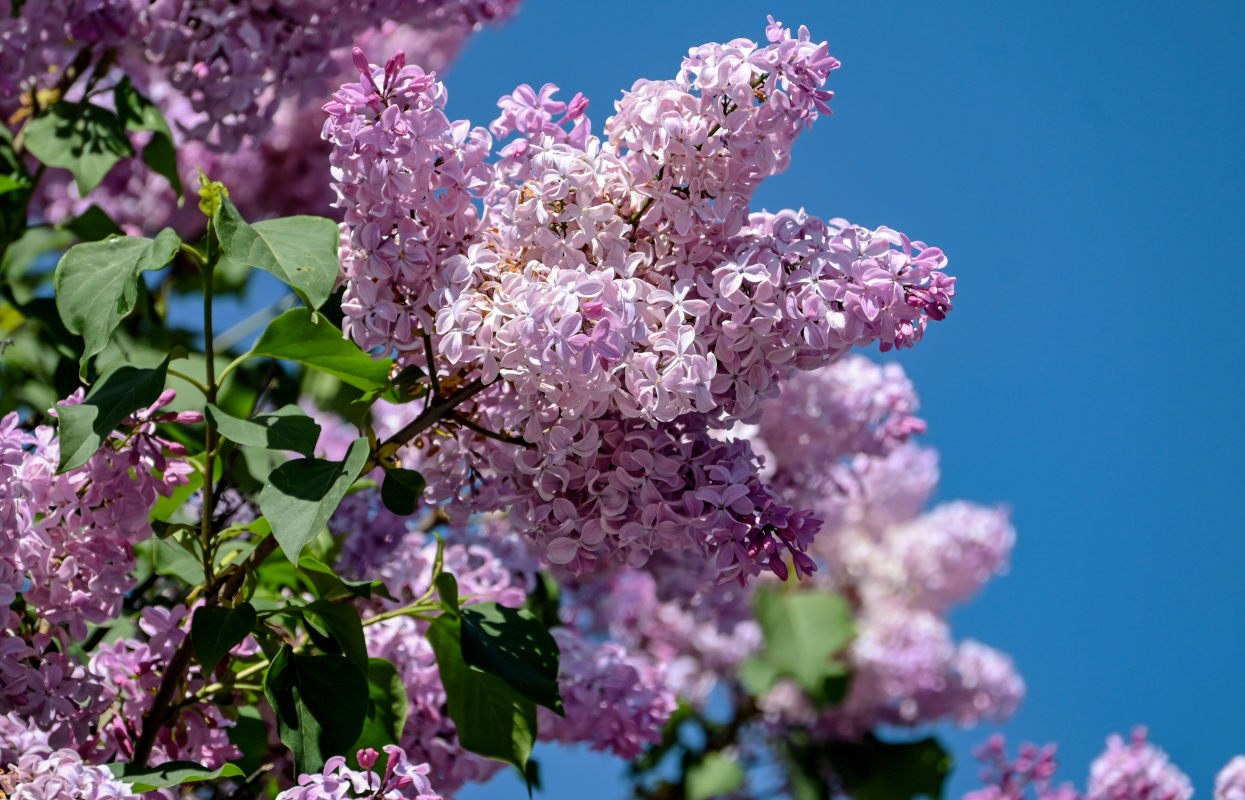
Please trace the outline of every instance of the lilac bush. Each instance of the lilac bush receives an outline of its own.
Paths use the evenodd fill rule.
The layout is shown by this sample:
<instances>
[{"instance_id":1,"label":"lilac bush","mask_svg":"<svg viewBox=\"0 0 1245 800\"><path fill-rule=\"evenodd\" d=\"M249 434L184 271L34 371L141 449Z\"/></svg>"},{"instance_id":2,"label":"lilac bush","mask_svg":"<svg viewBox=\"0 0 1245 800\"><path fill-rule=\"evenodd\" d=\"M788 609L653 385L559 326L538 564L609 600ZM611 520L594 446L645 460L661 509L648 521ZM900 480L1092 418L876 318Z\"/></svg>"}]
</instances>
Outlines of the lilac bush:
<instances>
[{"instance_id":1,"label":"lilac bush","mask_svg":"<svg viewBox=\"0 0 1245 800\"><path fill-rule=\"evenodd\" d=\"M555 84L516 86L487 125L449 118L442 71L473 31L517 13L511 0L351 1L29 0L0 4L0 105L8 121L0 141L0 319L13 333L0 352L0 789L7 798L127 797L447 798L512 766L534 787L537 742L581 745L629 761L630 789L637 798L816 797L940 796L950 759L928 727L1006 721L1024 697L1025 683L1008 655L952 631L948 615L1006 569L1016 537L1006 508L951 500L931 506L940 472L904 370L860 355L914 347L951 309L957 287L942 250L893 229L752 204L761 182L789 168L795 139L829 111L837 59L807 31L769 19L762 39L697 45L661 79L638 79L596 123L582 93L565 98ZM1086 800L1189 800L1192 785L1139 730L1130 742L1114 736L1091 769ZM1082 798L1074 787L1053 785L1054 750L1026 746L1010 761L999 738L980 750L987 768L972 800ZM229 332L213 324L217 300L244 292L258 269L291 290ZM1215 781L1216 800L1245 797L1245 761L1234 759ZM187 325L178 301L201 297L203 315Z\"/></svg>"}]
</instances>

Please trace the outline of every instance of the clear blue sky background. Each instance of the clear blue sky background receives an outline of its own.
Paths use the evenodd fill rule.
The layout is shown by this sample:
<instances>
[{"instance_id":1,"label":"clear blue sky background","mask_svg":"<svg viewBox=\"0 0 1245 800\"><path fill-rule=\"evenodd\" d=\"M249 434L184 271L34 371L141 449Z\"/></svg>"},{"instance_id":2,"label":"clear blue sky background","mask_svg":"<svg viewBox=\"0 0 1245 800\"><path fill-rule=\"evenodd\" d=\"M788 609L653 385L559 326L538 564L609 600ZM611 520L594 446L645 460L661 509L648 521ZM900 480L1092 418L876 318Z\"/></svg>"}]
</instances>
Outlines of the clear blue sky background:
<instances>
[{"instance_id":1,"label":"clear blue sky background","mask_svg":"<svg viewBox=\"0 0 1245 800\"><path fill-rule=\"evenodd\" d=\"M448 77L451 115L488 122L496 98L522 82L585 91L599 129L618 94L638 77L669 78L689 45L739 36L762 38L766 12L826 39L845 66L832 77L835 112L799 142L791 170L763 187L758 203L897 228L945 249L960 280L955 312L902 360L921 392L931 443L943 452L943 497L1012 503L1020 538L1011 572L953 618L958 635L978 637L1013 654L1029 683L1028 700L1005 730L1011 740L1059 741L1065 776L1081 783L1106 734L1143 722L1209 799L1213 775L1231 755L1245 751L1245 647L1241 577L1245 562L1240 304L1234 238L1243 230L1245 13L1237 3L1048 0L1042 3L956 2L605 2L528 0L514 24L476 37ZM555 754L543 747L548 798L616 798L617 762L599 756ZM946 732L961 762L950 797L974 785L968 750L988 731ZM470 800L522 797L518 784L507 780L462 794Z\"/></svg>"}]
</instances>

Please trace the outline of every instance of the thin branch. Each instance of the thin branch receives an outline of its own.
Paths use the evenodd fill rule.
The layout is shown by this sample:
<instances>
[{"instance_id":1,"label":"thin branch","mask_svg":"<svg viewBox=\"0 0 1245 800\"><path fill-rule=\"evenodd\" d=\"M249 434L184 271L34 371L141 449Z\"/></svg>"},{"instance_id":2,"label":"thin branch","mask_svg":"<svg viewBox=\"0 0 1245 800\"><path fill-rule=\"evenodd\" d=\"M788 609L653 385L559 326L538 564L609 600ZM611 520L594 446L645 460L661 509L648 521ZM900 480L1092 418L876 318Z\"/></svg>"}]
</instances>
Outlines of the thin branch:
<instances>
[{"instance_id":1,"label":"thin branch","mask_svg":"<svg viewBox=\"0 0 1245 800\"><path fill-rule=\"evenodd\" d=\"M483 427L461 413L454 412L449 415L453 421L485 437L505 443L529 448L534 446L520 437L493 431Z\"/></svg>"},{"instance_id":2,"label":"thin branch","mask_svg":"<svg viewBox=\"0 0 1245 800\"><path fill-rule=\"evenodd\" d=\"M425 350L425 358L433 395L434 399L441 397L441 391L438 377L436 371L433 346L430 335L425 331L421 331L421 334Z\"/></svg>"}]
</instances>

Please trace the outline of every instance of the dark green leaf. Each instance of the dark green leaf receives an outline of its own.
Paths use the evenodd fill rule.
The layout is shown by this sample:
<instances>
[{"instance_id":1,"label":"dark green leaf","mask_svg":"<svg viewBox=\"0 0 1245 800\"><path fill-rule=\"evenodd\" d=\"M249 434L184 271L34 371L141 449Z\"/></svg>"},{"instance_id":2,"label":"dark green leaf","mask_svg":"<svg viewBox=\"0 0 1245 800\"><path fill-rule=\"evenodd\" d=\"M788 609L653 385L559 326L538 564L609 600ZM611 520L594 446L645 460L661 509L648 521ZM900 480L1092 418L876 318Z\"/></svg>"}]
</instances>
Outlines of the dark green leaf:
<instances>
[{"instance_id":1,"label":"dark green leaf","mask_svg":"<svg viewBox=\"0 0 1245 800\"><path fill-rule=\"evenodd\" d=\"M84 102L76 103L60 102L29 122L25 134L26 148L47 166L69 169L73 174L81 197L94 189L120 159L134 155L134 151L121 122L115 114L99 106Z\"/></svg>"},{"instance_id":2,"label":"dark green leaf","mask_svg":"<svg viewBox=\"0 0 1245 800\"><path fill-rule=\"evenodd\" d=\"M298 566L310 581L318 597L325 599L337 599L351 596L369 599L374 595L391 600L395 600L382 581L348 581L337 575L334 570L322 562L308 555L301 555Z\"/></svg>"},{"instance_id":3,"label":"dark green leaf","mask_svg":"<svg viewBox=\"0 0 1245 800\"><path fill-rule=\"evenodd\" d=\"M457 582L451 573L437 572L434 579L434 583L443 606L448 614L456 616L460 613Z\"/></svg>"},{"instance_id":4,"label":"dark green leaf","mask_svg":"<svg viewBox=\"0 0 1245 800\"><path fill-rule=\"evenodd\" d=\"M366 670L368 660L366 646L360 616L355 606L323 600L317 600L301 609L308 631L321 649L332 654L339 653L346 656L362 670Z\"/></svg>"},{"instance_id":5,"label":"dark green leaf","mask_svg":"<svg viewBox=\"0 0 1245 800\"><path fill-rule=\"evenodd\" d=\"M525 606L546 628L551 629L561 624L559 612L561 588L556 579L547 571L542 571L535 574L535 587L528 595L525 602Z\"/></svg>"},{"instance_id":6,"label":"dark green leaf","mask_svg":"<svg viewBox=\"0 0 1245 800\"><path fill-rule=\"evenodd\" d=\"M200 607L194 613L191 626L191 636L195 654L206 674L211 674L222 658L249 635L257 622L256 611L250 603L244 602L234 608Z\"/></svg>"},{"instance_id":7,"label":"dark green leaf","mask_svg":"<svg viewBox=\"0 0 1245 800\"><path fill-rule=\"evenodd\" d=\"M350 748L350 758L356 765L355 754L358 749L371 748L379 752L387 745L396 744L401 738L409 711L409 698L401 676L393 664L386 659L370 658L367 665L369 700L368 713L360 739ZM384 765L378 764L377 769L383 773Z\"/></svg>"},{"instance_id":8,"label":"dark green leaf","mask_svg":"<svg viewBox=\"0 0 1245 800\"><path fill-rule=\"evenodd\" d=\"M239 706L238 718L232 727L226 728L230 742L239 748L243 755L237 762L245 774L250 774L263 765L269 749L269 730L257 706Z\"/></svg>"},{"instance_id":9,"label":"dark green leaf","mask_svg":"<svg viewBox=\"0 0 1245 800\"><path fill-rule=\"evenodd\" d=\"M295 308L274 319L268 326L252 349L250 355L260 357L271 357L298 363L333 376L349 385L366 391L386 386L394 362L390 359L375 360L361 350L352 342L343 337L342 332L321 315L314 315L305 308Z\"/></svg>"},{"instance_id":10,"label":"dark green leaf","mask_svg":"<svg viewBox=\"0 0 1245 800\"><path fill-rule=\"evenodd\" d=\"M162 269L175 257L181 242L172 229L165 228L153 239L142 237L114 237L102 241L79 244L67 251L56 267L54 281L57 309L68 330L83 337L86 345L82 358L83 369L89 358L103 350L117 325L134 310L138 294L139 275L142 271Z\"/></svg>"},{"instance_id":11,"label":"dark green leaf","mask_svg":"<svg viewBox=\"0 0 1245 800\"><path fill-rule=\"evenodd\" d=\"M870 736L860 742L831 742L818 745L849 795L856 800L909 800L921 796L940 800L946 778L952 768L952 758L933 737L911 742L887 743Z\"/></svg>"},{"instance_id":12,"label":"dark green leaf","mask_svg":"<svg viewBox=\"0 0 1245 800\"><path fill-rule=\"evenodd\" d=\"M405 516L413 514L418 505L419 498L427 485L423 477L418 471L400 468L385 469L385 475L381 488L382 501L387 509L396 515Z\"/></svg>"},{"instance_id":13,"label":"dark green leaf","mask_svg":"<svg viewBox=\"0 0 1245 800\"><path fill-rule=\"evenodd\" d=\"M430 626L427 636L436 656L441 679L447 693L447 710L456 727L461 745L472 752L513 764L523 773L536 737L537 723L535 704L518 694L499 678L469 665L463 660L458 619L442 616Z\"/></svg>"},{"instance_id":14,"label":"dark green leaf","mask_svg":"<svg viewBox=\"0 0 1245 800\"><path fill-rule=\"evenodd\" d=\"M273 534L290 561L297 564L301 550L327 522L366 463L370 451L367 438L359 438L352 443L343 462L309 458L291 460L273 470L258 497L261 510L272 526Z\"/></svg>"},{"instance_id":15,"label":"dark green leaf","mask_svg":"<svg viewBox=\"0 0 1245 800\"><path fill-rule=\"evenodd\" d=\"M148 131L154 134L142 153L143 161L155 172L166 178L174 190L180 203L183 196L183 188L177 165L176 151L172 133L167 122L158 107L134 88L128 77L124 77L114 90L114 101L118 116L126 131Z\"/></svg>"},{"instance_id":16,"label":"dark green leaf","mask_svg":"<svg viewBox=\"0 0 1245 800\"><path fill-rule=\"evenodd\" d=\"M61 461L57 470L61 472L81 466L96 452L116 426L136 410L151 405L158 399L164 388L168 363L167 359L154 369L139 368L129 365L120 365L102 376L80 405L58 406Z\"/></svg>"},{"instance_id":17,"label":"dark green leaf","mask_svg":"<svg viewBox=\"0 0 1245 800\"><path fill-rule=\"evenodd\" d=\"M124 236L124 232L98 205L91 205L87 210L77 217L59 226L72 233L84 242L93 242L101 240L113 235Z\"/></svg>"},{"instance_id":18,"label":"dark green leaf","mask_svg":"<svg viewBox=\"0 0 1245 800\"><path fill-rule=\"evenodd\" d=\"M527 610L509 608L490 601L463 607L461 611L462 654L466 663L499 677L519 694L564 716L557 682L559 659L558 645L545 626Z\"/></svg>"},{"instance_id":19,"label":"dark green leaf","mask_svg":"<svg viewBox=\"0 0 1245 800\"><path fill-rule=\"evenodd\" d=\"M336 223L326 218L311 216L292 216L258 222L252 225L245 222L226 196L214 218L215 229L223 248L222 269L241 266L253 267L267 271L291 287L312 310L319 308L332 293L340 267L338 252L340 234Z\"/></svg>"},{"instance_id":20,"label":"dark green leaf","mask_svg":"<svg viewBox=\"0 0 1245 800\"><path fill-rule=\"evenodd\" d=\"M362 732L366 720L369 701L368 681L363 672L346 657L335 655L296 655L284 644L270 664L264 680L265 693L277 717L279 738L293 752L297 771L301 773L319 772L328 758L346 753Z\"/></svg>"},{"instance_id":21,"label":"dark green leaf","mask_svg":"<svg viewBox=\"0 0 1245 800\"><path fill-rule=\"evenodd\" d=\"M188 783L231 777L244 777L242 769L235 765L227 763L214 770L192 761L171 761L155 767L148 767L132 763L112 763L107 765L115 778L130 784L135 792L142 793Z\"/></svg>"},{"instance_id":22,"label":"dark green leaf","mask_svg":"<svg viewBox=\"0 0 1245 800\"><path fill-rule=\"evenodd\" d=\"M706 755L703 760L688 768L686 775L686 800L708 800L728 794L742 785L744 777L743 769L737 761L719 752L711 752Z\"/></svg>"},{"instance_id":23,"label":"dark green leaf","mask_svg":"<svg viewBox=\"0 0 1245 800\"><path fill-rule=\"evenodd\" d=\"M239 444L273 450L294 451L308 457L313 456L321 429L320 425L294 404L286 406L269 413L257 415L245 420L230 415L214 405L208 404L205 409L208 419L224 437Z\"/></svg>"}]
</instances>

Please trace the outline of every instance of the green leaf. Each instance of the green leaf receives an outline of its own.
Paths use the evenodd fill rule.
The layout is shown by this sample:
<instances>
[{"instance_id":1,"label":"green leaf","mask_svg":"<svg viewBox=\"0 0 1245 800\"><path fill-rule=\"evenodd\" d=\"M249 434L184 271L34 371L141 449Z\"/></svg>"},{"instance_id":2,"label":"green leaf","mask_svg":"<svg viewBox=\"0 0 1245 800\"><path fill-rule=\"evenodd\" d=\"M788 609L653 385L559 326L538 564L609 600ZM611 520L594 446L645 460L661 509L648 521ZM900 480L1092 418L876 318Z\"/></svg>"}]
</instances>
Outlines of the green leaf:
<instances>
[{"instance_id":1,"label":"green leaf","mask_svg":"<svg viewBox=\"0 0 1245 800\"><path fill-rule=\"evenodd\" d=\"M265 694L277 717L279 738L293 752L297 771L301 773L319 772L329 757L345 754L362 732L367 716L369 697L368 681L363 672L347 658L337 655L295 655L288 645L283 645L270 664L264 679Z\"/></svg>"},{"instance_id":2,"label":"green leaf","mask_svg":"<svg viewBox=\"0 0 1245 800\"><path fill-rule=\"evenodd\" d=\"M327 218L303 215L279 218L250 224L246 223L226 195L214 217L214 226L223 250L221 268L228 270L232 267L254 267L269 272L292 288L312 311L319 308L332 293L340 267L338 252L340 234L337 224Z\"/></svg>"},{"instance_id":3,"label":"green leaf","mask_svg":"<svg viewBox=\"0 0 1245 800\"><path fill-rule=\"evenodd\" d=\"M564 716L564 712L557 682L559 661L558 644L545 627L529 610L509 608L493 602L485 602L461 608L462 655L466 663L499 677L521 695Z\"/></svg>"},{"instance_id":4,"label":"green leaf","mask_svg":"<svg viewBox=\"0 0 1245 800\"><path fill-rule=\"evenodd\" d=\"M446 613L456 616L460 613L457 582L451 573L444 572L437 572L433 581Z\"/></svg>"},{"instance_id":5,"label":"green leaf","mask_svg":"<svg viewBox=\"0 0 1245 800\"><path fill-rule=\"evenodd\" d=\"M262 512L272 525L274 535L291 563L297 563L302 548L315 537L331 516L366 463L370 450L367 438L359 438L352 443L343 462L309 458L295 459L280 465L269 474L268 481L259 494L258 501Z\"/></svg>"},{"instance_id":6,"label":"green leaf","mask_svg":"<svg viewBox=\"0 0 1245 800\"><path fill-rule=\"evenodd\" d=\"M155 369L139 368L124 363L102 376L80 405L58 406L61 462L58 467L58 474L82 466L100 447L115 427L136 410L151 405L158 399L164 388L168 363L167 358Z\"/></svg>"},{"instance_id":7,"label":"green leaf","mask_svg":"<svg viewBox=\"0 0 1245 800\"><path fill-rule=\"evenodd\" d=\"M28 151L48 166L69 169L74 176L80 196L85 196L97 186L120 159L134 155L134 150L117 115L99 106L84 102L78 103L59 102L39 116L32 119L26 127L25 140Z\"/></svg>"},{"instance_id":8,"label":"green leaf","mask_svg":"<svg viewBox=\"0 0 1245 800\"><path fill-rule=\"evenodd\" d=\"M711 752L706 755L703 760L689 767L686 773L686 800L706 800L728 794L742 785L744 777L743 769L737 761L719 752Z\"/></svg>"},{"instance_id":9,"label":"green leaf","mask_svg":"<svg viewBox=\"0 0 1245 800\"><path fill-rule=\"evenodd\" d=\"M155 767L148 767L132 763L112 763L107 765L114 777L131 785L134 792L142 793L193 782L213 780L230 777L244 777L244 772L237 765L227 763L215 770L191 761L171 761Z\"/></svg>"},{"instance_id":10,"label":"green leaf","mask_svg":"<svg viewBox=\"0 0 1245 800\"><path fill-rule=\"evenodd\" d=\"M175 257L181 242L171 228L165 228L153 239L142 237L114 237L102 241L79 244L68 250L57 265L54 278L57 309L68 330L83 337L86 345L81 361L83 371L88 359L104 349L117 325L134 310L138 294L138 282L141 271L162 269Z\"/></svg>"},{"instance_id":11,"label":"green leaf","mask_svg":"<svg viewBox=\"0 0 1245 800\"><path fill-rule=\"evenodd\" d=\"M336 574L334 570L319 560L304 554L299 559L298 568L306 575L318 597L324 599L338 599L346 597L361 597L369 600L373 595L392 600L397 600L390 593L384 583L380 580L366 581L347 581Z\"/></svg>"},{"instance_id":12,"label":"green leaf","mask_svg":"<svg viewBox=\"0 0 1245 800\"><path fill-rule=\"evenodd\" d=\"M848 795L857 800L909 800L921 796L940 800L945 780L952 768L952 758L933 737L911 742L887 743L870 736L860 742L838 742L818 743Z\"/></svg>"},{"instance_id":13,"label":"green leaf","mask_svg":"<svg viewBox=\"0 0 1245 800\"><path fill-rule=\"evenodd\" d=\"M84 242L95 242L106 238L112 235L123 236L125 232L97 205L91 205L87 210L77 217L58 226L72 233Z\"/></svg>"},{"instance_id":14,"label":"green leaf","mask_svg":"<svg viewBox=\"0 0 1245 800\"><path fill-rule=\"evenodd\" d=\"M309 633L318 647L328 653L345 655L362 670L367 670L368 656L359 612L354 606L320 599L311 603L301 609Z\"/></svg>"},{"instance_id":15,"label":"green leaf","mask_svg":"<svg viewBox=\"0 0 1245 800\"><path fill-rule=\"evenodd\" d=\"M196 555L188 551L181 545L167 539L152 539L151 544L151 570L157 574L177 577L189 586L194 586L203 582L205 578L201 561Z\"/></svg>"},{"instance_id":16,"label":"green leaf","mask_svg":"<svg viewBox=\"0 0 1245 800\"><path fill-rule=\"evenodd\" d=\"M385 475L381 488L382 501L387 509L396 515L405 516L413 514L418 505L418 501L426 486L425 480L419 472L402 468L385 469Z\"/></svg>"},{"instance_id":17,"label":"green leaf","mask_svg":"<svg viewBox=\"0 0 1245 800\"><path fill-rule=\"evenodd\" d=\"M401 675L390 661L378 658L370 658L367 663L367 673L369 696L368 712L360 738L350 749L351 763L358 764L354 754L360 749L371 748L379 752L387 745L399 743L409 712L409 699ZM384 765L380 764L377 771L383 773Z\"/></svg>"},{"instance_id":18,"label":"green leaf","mask_svg":"<svg viewBox=\"0 0 1245 800\"><path fill-rule=\"evenodd\" d=\"M205 674L211 674L222 658L249 635L254 628L257 621L256 611L250 603L244 602L234 608L200 607L194 613L191 625L192 642L196 657L203 667Z\"/></svg>"},{"instance_id":19,"label":"green leaf","mask_svg":"<svg viewBox=\"0 0 1245 800\"><path fill-rule=\"evenodd\" d=\"M393 363L392 359L375 360L342 335L342 331L321 315L315 315L305 308L295 308L282 314L270 323L252 349L249 355L259 357L270 357L295 362L337 378L346 384L365 391L386 386Z\"/></svg>"},{"instance_id":20,"label":"green leaf","mask_svg":"<svg viewBox=\"0 0 1245 800\"><path fill-rule=\"evenodd\" d=\"M183 187L177 165L175 144L168 124L158 107L135 89L127 76L114 89L114 101L118 116L125 130L130 132L141 131L151 131L153 136L142 152L143 161L155 172L166 178L174 190L180 203L184 194Z\"/></svg>"},{"instance_id":21,"label":"green leaf","mask_svg":"<svg viewBox=\"0 0 1245 800\"><path fill-rule=\"evenodd\" d=\"M833 702L836 695L841 696L846 669L842 661L836 658L851 641L853 634L851 605L838 594L821 591L784 591L770 587L760 587L754 595L754 611L767 645L755 660L767 661L767 667L752 663L745 666L743 677L750 690L771 684L778 675L791 677L820 704Z\"/></svg>"},{"instance_id":22,"label":"green leaf","mask_svg":"<svg viewBox=\"0 0 1245 800\"><path fill-rule=\"evenodd\" d=\"M513 764L526 774L525 768L537 733L536 705L518 694L499 678L467 664L463 659L458 619L440 616L429 628L427 636L435 654L441 678L447 694L447 710L456 727L461 746L478 754Z\"/></svg>"},{"instance_id":23,"label":"green leaf","mask_svg":"<svg viewBox=\"0 0 1245 800\"><path fill-rule=\"evenodd\" d=\"M524 607L530 611L548 630L560 625L561 588L556 579L548 571L541 571L535 574L535 587L527 596Z\"/></svg>"},{"instance_id":24,"label":"green leaf","mask_svg":"<svg viewBox=\"0 0 1245 800\"><path fill-rule=\"evenodd\" d=\"M206 415L218 432L226 438L239 444L273 450L294 451L308 457L313 456L321 429L320 425L295 405L288 405L270 413L262 414L243 420L228 414L216 406L208 404L205 409Z\"/></svg>"},{"instance_id":25,"label":"green leaf","mask_svg":"<svg viewBox=\"0 0 1245 800\"><path fill-rule=\"evenodd\" d=\"M29 182L25 180L6 175L0 175L0 194L6 194L10 192L26 189L30 186Z\"/></svg>"}]
</instances>

